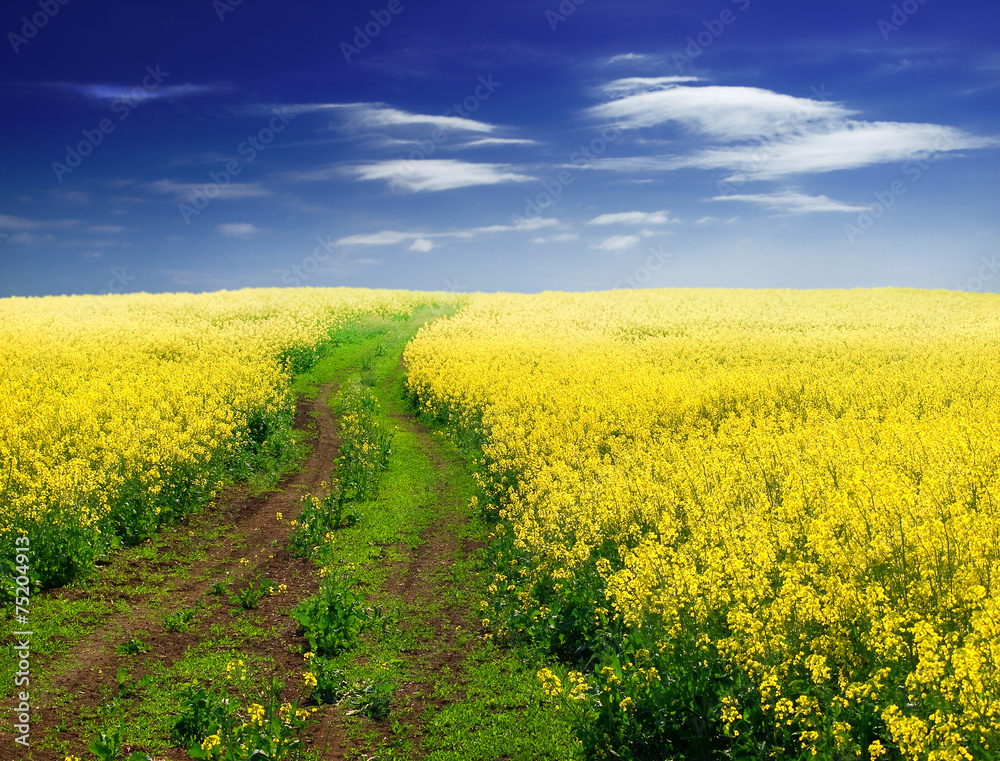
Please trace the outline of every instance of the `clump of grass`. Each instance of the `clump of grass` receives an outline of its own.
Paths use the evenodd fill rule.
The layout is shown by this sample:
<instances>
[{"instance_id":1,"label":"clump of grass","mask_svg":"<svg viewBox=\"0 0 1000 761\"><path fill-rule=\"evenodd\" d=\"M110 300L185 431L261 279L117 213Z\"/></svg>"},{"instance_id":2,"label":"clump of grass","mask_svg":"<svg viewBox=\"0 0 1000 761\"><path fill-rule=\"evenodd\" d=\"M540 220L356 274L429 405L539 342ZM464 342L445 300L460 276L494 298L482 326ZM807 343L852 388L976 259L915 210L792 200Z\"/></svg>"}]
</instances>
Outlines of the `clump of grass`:
<instances>
[{"instance_id":1,"label":"clump of grass","mask_svg":"<svg viewBox=\"0 0 1000 761\"><path fill-rule=\"evenodd\" d=\"M184 632L188 630L190 624L194 617L196 611L192 608L184 608L168 615L163 619L163 626L166 631L177 632Z\"/></svg>"}]
</instances>

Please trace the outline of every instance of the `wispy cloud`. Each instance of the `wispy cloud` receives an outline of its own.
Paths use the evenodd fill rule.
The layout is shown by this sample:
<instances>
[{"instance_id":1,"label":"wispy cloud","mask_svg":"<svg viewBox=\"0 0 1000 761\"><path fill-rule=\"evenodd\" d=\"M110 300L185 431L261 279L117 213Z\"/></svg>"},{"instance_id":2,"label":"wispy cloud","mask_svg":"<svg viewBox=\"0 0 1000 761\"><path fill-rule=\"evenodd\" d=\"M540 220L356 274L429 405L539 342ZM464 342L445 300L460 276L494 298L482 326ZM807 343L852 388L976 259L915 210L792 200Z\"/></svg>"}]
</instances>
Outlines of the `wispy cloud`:
<instances>
[{"instance_id":1,"label":"wispy cloud","mask_svg":"<svg viewBox=\"0 0 1000 761\"><path fill-rule=\"evenodd\" d=\"M107 101L136 99L136 88L132 85L56 83L54 86L92 100ZM138 88L141 93L141 100L166 99L173 99L210 94L221 89L218 85L189 84L161 85L151 88Z\"/></svg>"},{"instance_id":2,"label":"wispy cloud","mask_svg":"<svg viewBox=\"0 0 1000 761\"><path fill-rule=\"evenodd\" d=\"M495 125L462 117L443 115L416 114L392 107L383 103L330 103L294 104L284 107L293 114L325 112L333 112L340 118L340 126L351 129L368 129L417 126L434 127L444 130L467 131L483 133L490 133L496 129Z\"/></svg>"},{"instance_id":3,"label":"wispy cloud","mask_svg":"<svg viewBox=\"0 0 1000 761\"><path fill-rule=\"evenodd\" d=\"M592 108L589 112L595 118L612 119L624 130L676 125L693 135L717 144L697 148L685 155L659 155L596 160L591 167L617 171L669 171L683 168L722 169L739 172L742 179L773 179L799 173L820 173L911 159L925 154L1000 146L996 138L979 137L953 127L925 123L873 122L856 119L857 113L836 102L795 97L759 88L658 84L656 79L634 79L613 81L605 90L612 94L634 86L642 89Z\"/></svg>"},{"instance_id":4,"label":"wispy cloud","mask_svg":"<svg viewBox=\"0 0 1000 761\"><path fill-rule=\"evenodd\" d=\"M854 206L831 199L824 195L812 196L792 191L784 191L770 194L742 194L713 197L712 201L738 201L752 203L771 210L794 215L818 212L862 212L868 207L860 206Z\"/></svg>"},{"instance_id":5,"label":"wispy cloud","mask_svg":"<svg viewBox=\"0 0 1000 761\"><path fill-rule=\"evenodd\" d=\"M87 228L88 231L97 233L108 234L115 234L123 232L125 228L119 225L92 225Z\"/></svg>"},{"instance_id":6,"label":"wispy cloud","mask_svg":"<svg viewBox=\"0 0 1000 761\"><path fill-rule=\"evenodd\" d=\"M703 150L691 156L674 159L673 168L693 167L704 169L724 169L739 172L741 177L760 180L773 179L800 173L819 173L856 168L883 163L903 162L923 155L993 147L999 143L994 139L977 137L955 128L929 124L880 122L852 122L809 134L792 135L766 145L745 145Z\"/></svg>"},{"instance_id":7,"label":"wispy cloud","mask_svg":"<svg viewBox=\"0 0 1000 761\"><path fill-rule=\"evenodd\" d=\"M565 243L579 240L580 237L578 233L562 233L550 236L537 237L532 239L531 242L535 244L560 243Z\"/></svg>"},{"instance_id":8,"label":"wispy cloud","mask_svg":"<svg viewBox=\"0 0 1000 761\"><path fill-rule=\"evenodd\" d=\"M654 90L659 90L670 85L701 81L700 77L692 76L666 76L662 77L636 77L620 78L605 85L601 88L607 95L624 96Z\"/></svg>"},{"instance_id":9,"label":"wispy cloud","mask_svg":"<svg viewBox=\"0 0 1000 761\"><path fill-rule=\"evenodd\" d=\"M145 187L154 192L165 195L171 195L180 200L191 202L199 192L204 192L205 183L186 183L165 179L148 183ZM216 198L224 200L237 200L270 196L272 192L258 183L245 183L232 182L224 186L216 184L211 185L218 193Z\"/></svg>"},{"instance_id":10,"label":"wispy cloud","mask_svg":"<svg viewBox=\"0 0 1000 761\"><path fill-rule=\"evenodd\" d=\"M335 241L335 245L340 246L361 245L366 246L395 245L409 241L413 241L410 250L419 251L429 251L434 246L433 239L457 239L466 240L480 236L511 232L526 232L559 225L559 220L548 218L537 218L510 225L496 225L441 232L411 231L407 232L387 230L372 234L364 234L348 236Z\"/></svg>"},{"instance_id":11,"label":"wispy cloud","mask_svg":"<svg viewBox=\"0 0 1000 761\"><path fill-rule=\"evenodd\" d=\"M588 221L586 225L601 225L624 224L638 225L659 224L664 224L675 221L669 217L669 212L665 210L654 212L644 212L638 211L602 214Z\"/></svg>"},{"instance_id":12,"label":"wispy cloud","mask_svg":"<svg viewBox=\"0 0 1000 761\"><path fill-rule=\"evenodd\" d=\"M524 182L536 179L510 170L510 166L505 164L475 163L446 159L427 159L418 161L396 160L381 161L355 167L352 171L359 180L387 180L392 187L415 192L433 192L482 185L492 185L513 182Z\"/></svg>"},{"instance_id":13,"label":"wispy cloud","mask_svg":"<svg viewBox=\"0 0 1000 761\"><path fill-rule=\"evenodd\" d=\"M601 65L614 65L622 63L629 64L634 64L651 60L653 57L648 54L626 53L611 56L603 61Z\"/></svg>"},{"instance_id":14,"label":"wispy cloud","mask_svg":"<svg viewBox=\"0 0 1000 761\"><path fill-rule=\"evenodd\" d=\"M230 237L237 237L244 238L259 232L261 230L251 223L224 223L217 225L217 230L225 236Z\"/></svg>"},{"instance_id":15,"label":"wispy cloud","mask_svg":"<svg viewBox=\"0 0 1000 761\"><path fill-rule=\"evenodd\" d=\"M609 237L594 245L594 248L615 253L619 253L630 248L641 241L641 237L637 235L618 235Z\"/></svg>"},{"instance_id":16,"label":"wispy cloud","mask_svg":"<svg viewBox=\"0 0 1000 761\"><path fill-rule=\"evenodd\" d=\"M73 226L79 224L79 220L68 219L56 220L36 220L10 215L0 214L0 228L4 229L21 231L47 229Z\"/></svg>"},{"instance_id":17,"label":"wispy cloud","mask_svg":"<svg viewBox=\"0 0 1000 761\"><path fill-rule=\"evenodd\" d=\"M517 138L482 138L466 142L459 146L464 148L490 146L511 145L536 145L537 141L529 139Z\"/></svg>"},{"instance_id":18,"label":"wispy cloud","mask_svg":"<svg viewBox=\"0 0 1000 761\"><path fill-rule=\"evenodd\" d=\"M614 121L624 128L637 129L675 122L694 133L726 140L760 139L843 119L853 113L837 103L800 98L754 87L656 85L657 80L634 78L611 83L605 89L613 94L616 88L643 83L641 90L589 109L593 116Z\"/></svg>"}]
</instances>

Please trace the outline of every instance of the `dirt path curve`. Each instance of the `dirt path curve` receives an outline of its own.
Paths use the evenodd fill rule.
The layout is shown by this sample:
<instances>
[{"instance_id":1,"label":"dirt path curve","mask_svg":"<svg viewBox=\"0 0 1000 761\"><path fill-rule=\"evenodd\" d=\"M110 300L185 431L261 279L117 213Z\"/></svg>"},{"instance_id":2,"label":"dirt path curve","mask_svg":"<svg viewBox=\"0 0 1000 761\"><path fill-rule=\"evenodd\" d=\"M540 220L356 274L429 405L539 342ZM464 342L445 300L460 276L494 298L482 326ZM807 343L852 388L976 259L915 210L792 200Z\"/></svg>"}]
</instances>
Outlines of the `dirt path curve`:
<instances>
[{"instance_id":1,"label":"dirt path curve","mask_svg":"<svg viewBox=\"0 0 1000 761\"><path fill-rule=\"evenodd\" d=\"M189 632L166 631L162 623L165 614L186 608L197 608L218 597L206 597L214 580L228 579L230 590L241 588L243 581L266 575L275 586L285 585L287 592L262 599L257 612L263 620L259 625L275 635L241 644L242 651L273 659L276 671L287 681L301 670L301 657L290 650L302 641L288 612L299 601L315 593L318 586L311 564L293 557L286 548L292 529L290 523L299 513L303 493L320 493L322 483L329 480L341 444L329 402L336 383L325 385L315 399L298 401L294 428L311 436L311 450L296 472L286 475L274 490L255 497L245 484L228 488L206 512L192 517L191 525L208 523L223 529L221 541L205 549L205 557L178 575L170 563L154 560L125 565L119 558L101 572L123 573L126 582L118 594L129 603L125 612L108 604L114 614L52 663L37 655L36 667L44 686L32 695L36 709L32 717L32 761L63 761L64 755L42 745L42 737L57 726L63 727L58 737L82 756L92 737L79 736L80 719L98 714L104 694L118 690L115 675L126 659L116 653L116 646L129 637L120 634L140 631L149 652L126 661L135 680L156 668L169 667L203 639L214 624L232 624L232 606L228 601L212 610L199 610ZM149 573L165 573L164 588L156 595L129 596L129 582L138 585ZM55 598L74 600L89 594L87 589L66 589L50 592ZM0 728L0 749L15 748L9 725ZM187 520L172 533L179 544L189 535ZM179 750L156 759L188 759L187 753Z\"/></svg>"}]
</instances>

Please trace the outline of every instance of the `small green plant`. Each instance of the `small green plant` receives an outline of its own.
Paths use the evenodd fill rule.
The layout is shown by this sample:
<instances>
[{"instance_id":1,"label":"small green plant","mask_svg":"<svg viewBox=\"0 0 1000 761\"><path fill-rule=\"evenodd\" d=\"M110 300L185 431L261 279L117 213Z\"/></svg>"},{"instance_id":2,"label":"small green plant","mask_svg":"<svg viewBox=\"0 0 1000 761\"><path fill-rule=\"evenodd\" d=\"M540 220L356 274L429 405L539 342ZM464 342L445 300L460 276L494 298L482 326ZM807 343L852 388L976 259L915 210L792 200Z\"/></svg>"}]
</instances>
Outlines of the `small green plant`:
<instances>
[{"instance_id":1,"label":"small green plant","mask_svg":"<svg viewBox=\"0 0 1000 761\"><path fill-rule=\"evenodd\" d=\"M123 750L122 730L119 726L100 732L97 739L90 743L88 747L91 753L100 761L121 761ZM152 761L151 757L147 754L139 751L135 751L128 757L128 761Z\"/></svg>"},{"instance_id":2,"label":"small green plant","mask_svg":"<svg viewBox=\"0 0 1000 761\"><path fill-rule=\"evenodd\" d=\"M186 632L195 614L194 608L185 608L166 616L163 621L163 626L166 631L177 632Z\"/></svg>"},{"instance_id":3,"label":"small green plant","mask_svg":"<svg viewBox=\"0 0 1000 761\"><path fill-rule=\"evenodd\" d=\"M318 594L300 603L291 614L299 624L314 653L319 656L332 656L352 647L360 634L380 613L378 609L364 608L364 598L352 589L358 580L351 578L342 580L328 575L323 581Z\"/></svg>"},{"instance_id":4,"label":"small green plant","mask_svg":"<svg viewBox=\"0 0 1000 761\"><path fill-rule=\"evenodd\" d=\"M341 489L338 481L334 481L330 490L322 499L308 494L303 497L303 509L297 521L297 527L291 539L291 550L296 556L305 558L313 555L323 543L328 532L356 524L362 517L360 512L349 501L345 492Z\"/></svg>"},{"instance_id":5,"label":"small green plant","mask_svg":"<svg viewBox=\"0 0 1000 761\"><path fill-rule=\"evenodd\" d=\"M245 587L230 598L231 603L238 603L242 609L247 610L256 609L262 599L269 596L272 592L272 583L270 579L266 578L254 577Z\"/></svg>"},{"instance_id":6,"label":"small green plant","mask_svg":"<svg viewBox=\"0 0 1000 761\"><path fill-rule=\"evenodd\" d=\"M188 747L213 734L225 721L231 709L228 698L219 693L196 684L189 684L184 687L178 697L180 708L179 715L171 731L172 742L179 747Z\"/></svg>"},{"instance_id":7,"label":"small green plant","mask_svg":"<svg viewBox=\"0 0 1000 761\"><path fill-rule=\"evenodd\" d=\"M383 721L389 717L391 708L391 698L395 689L393 684L385 682L368 682L359 686L352 696L352 702L354 707L348 714L361 714L376 722Z\"/></svg>"},{"instance_id":8,"label":"small green plant","mask_svg":"<svg viewBox=\"0 0 1000 761\"><path fill-rule=\"evenodd\" d=\"M125 656L136 655L148 652L149 648L142 640L135 637L132 637L127 640L116 647L116 653L120 656Z\"/></svg>"},{"instance_id":9,"label":"small green plant","mask_svg":"<svg viewBox=\"0 0 1000 761\"><path fill-rule=\"evenodd\" d=\"M227 673L230 682L224 691L189 684L180 695L181 714L174 727L172 737L174 744L186 748L190 758L206 761L302 761L316 756L303 749L302 736L310 711L282 699L284 684L274 678L258 688L241 660L228 664Z\"/></svg>"},{"instance_id":10,"label":"small green plant","mask_svg":"<svg viewBox=\"0 0 1000 761\"><path fill-rule=\"evenodd\" d=\"M208 592L210 595L217 596L222 596L228 593L228 586L225 580L217 580L209 587Z\"/></svg>"},{"instance_id":11,"label":"small green plant","mask_svg":"<svg viewBox=\"0 0 1000 761\"><path fill-rule=\"evenodd\" d=\"M139 691L153 684L154 680L152 676L147 674L138 680L130 677L126 668L119 667L116 674L116 679L118 690L118 697L126 699L130 699L136 696Z\"/></svg>"},{"instance_id":12,"label":"small green plant","mask_svg":"<svg viewBox=\"0 0 1000 761\"><path fill-rule=\"evenodd\" d=\"M314 656L308 659L309 674L306 679L306 684L312 687L310 698L318 704L330 704L338 702L347 694L348 688L344 673L341 669L333 667L328 659Z\"/></svg>"}]
</instances>

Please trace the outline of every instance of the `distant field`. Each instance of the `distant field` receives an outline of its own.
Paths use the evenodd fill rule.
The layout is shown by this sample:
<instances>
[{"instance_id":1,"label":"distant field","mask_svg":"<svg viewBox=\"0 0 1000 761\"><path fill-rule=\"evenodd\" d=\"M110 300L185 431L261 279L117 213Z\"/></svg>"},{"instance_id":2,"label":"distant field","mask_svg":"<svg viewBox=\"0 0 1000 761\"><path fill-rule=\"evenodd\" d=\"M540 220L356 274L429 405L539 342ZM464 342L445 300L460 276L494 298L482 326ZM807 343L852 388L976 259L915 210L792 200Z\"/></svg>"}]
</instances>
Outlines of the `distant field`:
<instances>
[{"instance_id":1,"label":"distant field","mask_svg":"<svg viewBox=\"0 0 1000 761\"><path fill-rule=\"evenodd\" d=\"M992 759L1000 740L1000 526L1000 296L904 290L814 291L671 290L539 295L456 295L340 289L299 289L180 295L0 300L0 542L5 576L20 575L14 542L24 536L35 590L85 582L124 549L142 545L215 500L234 482L272 488L287 470L300 467L316 498L295 499L295 525L273 541L337 574L371 565L372 580L317 581L310 625L301 615L295 648L321 648L317 617L338 634L304 681L314 701L356 700L343 670L379 668L396 676L370 682L358 712L377 724L401 709L416 740L408 752L444 759L433 706L404 662L413 648L392 638L408 629L382 609L418 604L429 618L447 594L452 607L432 647L451 648L453 637L474 637L480 648L521 646L532 682L508 707L481 705L496 685L447 695L486 731L491 710L533 717L532 741L511 758L815 758ZM469 562L479 538L463 538L456 494L482 528L481 589L472 571L408 593L367 549L412 542L401 519L453 564ZM302 464L307 441L293 419L307 380L327 366L338 396L338 462ZM438 496L469 480L431 514L399 507L416 487L391 481L409 472L432 479L434 467L449 476L426 493ZM408 403L424 422L450 438L464 459L431 448L429 432L398 448L391 433ZM294 588L299 578L265 564L238 596L247 611L270 594L268 577ZM222 723L185 734L209 758L228 741ZM288 738L299 721L334 722L275 707ZM413 574L442 570L411 545ZM348 733L340 752L359 758L372 748ZM156 750L152 729L134 738L134 749ZM496 758L497 745L488 743L463 757ZM363 665L350 666L355 641L365 642ZM433 669L461 668L462 658L448 654ZM313 758L291 745L274 758ZM256 702L239 716L253 724Z\"/></svg>"}]
</instances>

